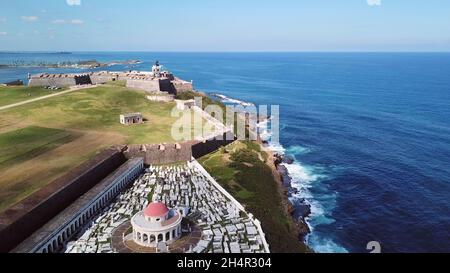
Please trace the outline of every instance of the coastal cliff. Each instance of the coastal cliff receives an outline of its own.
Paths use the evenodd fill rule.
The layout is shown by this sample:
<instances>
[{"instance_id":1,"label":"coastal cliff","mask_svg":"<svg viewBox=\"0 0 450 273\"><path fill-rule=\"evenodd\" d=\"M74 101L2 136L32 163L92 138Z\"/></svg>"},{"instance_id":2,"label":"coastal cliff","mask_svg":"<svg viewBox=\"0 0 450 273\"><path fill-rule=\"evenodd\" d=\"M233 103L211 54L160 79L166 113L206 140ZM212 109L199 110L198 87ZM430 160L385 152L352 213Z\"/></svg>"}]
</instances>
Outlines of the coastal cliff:
<instances>
[{"instance_id":1,"label":"coastal cliff","mask_svg":"<svg viewBox=\"0 0 450 273\"><path fill-rule=\"evenodd\" d=\"M266 234L266 238L270 246L270 250L275 253L306 253L311 251L305 244L303 238L308 233L307 224L295 222L292 216L293 208L290 204L288 198L288 189L283 186L281 175L276 168L274 154L266 151L262 149L260 143L248 141L238 141L223 148L216 152L201 158L199 161L210 174L231 194L253 214L261 221L263 229Z\"/></svg>"},{"instance_id":2,"label":"coastal cliff","mask_svg":"<svg viewBox=\"0 0 450 273\"><path fill-rule=\"evenodd\" d=\"M291 164L294 162L291 159L275 153L269 150L265 150L268 155L267 165L271 168L273 175L275 180L279 186L279 190L283 193L283 205L285 213L291 217L295 224L296 228L296 233L298 234L299 240L304 241L306 236L311 232L310 228L305 219L311 215L311 206L303 201L301 205L296 207L290 202L289 198L292 194L296 193L296 189L292 188L291 182L292 178L290 176L286 167L280 164L284 163ZM263 150L265 148L262 146Z\"/></svg>"}]
</instances>

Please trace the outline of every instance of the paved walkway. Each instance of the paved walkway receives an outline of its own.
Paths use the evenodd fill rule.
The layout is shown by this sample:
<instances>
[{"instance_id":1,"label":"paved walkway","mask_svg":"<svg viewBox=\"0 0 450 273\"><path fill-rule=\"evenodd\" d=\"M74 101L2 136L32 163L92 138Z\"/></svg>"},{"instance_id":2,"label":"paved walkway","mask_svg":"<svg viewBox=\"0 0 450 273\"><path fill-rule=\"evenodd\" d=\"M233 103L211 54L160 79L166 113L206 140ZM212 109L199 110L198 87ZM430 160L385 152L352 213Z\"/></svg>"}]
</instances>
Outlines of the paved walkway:
<instances>
[{"instance_id":1,"label":"paved walkway","mask_svg":"<svg viewBox=\"0 0 450 273\"><path fill-rule=\"evenodd\" d=\"M73 86L68 89L70 90L63 91L56 93L40 97L33 99L28 100L0 107L0 111L24 105L38 101L43 100L54 97L59 96L83 89L87 89L96 87L96 85L84 85L80 86Z\"/></svg>"}]
</instances>

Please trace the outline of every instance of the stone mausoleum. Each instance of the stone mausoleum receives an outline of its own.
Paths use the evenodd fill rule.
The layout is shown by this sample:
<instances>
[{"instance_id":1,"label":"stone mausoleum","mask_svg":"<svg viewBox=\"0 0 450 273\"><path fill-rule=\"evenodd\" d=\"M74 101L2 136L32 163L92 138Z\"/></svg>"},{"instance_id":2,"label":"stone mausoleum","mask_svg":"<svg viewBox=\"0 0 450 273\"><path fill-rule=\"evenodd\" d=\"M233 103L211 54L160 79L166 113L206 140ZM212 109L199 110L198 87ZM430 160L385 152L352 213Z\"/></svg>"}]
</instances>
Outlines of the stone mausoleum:
<instances>
[{"instance_id":1,"label":"stone mausoleum","mask_svg":"<svg viewBox=\"0 0 450 273\"><path fill-rule=\"evenodd\" d=\"M179 212L169 209L164 203L156 202L148 205L148 206L145 210L138 213L132 218L131 222L133 229L133 241L137 244L141 246L155 248L162 243L167 245L167 246L179 239L181 237L182 231L181 225L182 223L182 216Z\"/></svg>"}]
</instances>

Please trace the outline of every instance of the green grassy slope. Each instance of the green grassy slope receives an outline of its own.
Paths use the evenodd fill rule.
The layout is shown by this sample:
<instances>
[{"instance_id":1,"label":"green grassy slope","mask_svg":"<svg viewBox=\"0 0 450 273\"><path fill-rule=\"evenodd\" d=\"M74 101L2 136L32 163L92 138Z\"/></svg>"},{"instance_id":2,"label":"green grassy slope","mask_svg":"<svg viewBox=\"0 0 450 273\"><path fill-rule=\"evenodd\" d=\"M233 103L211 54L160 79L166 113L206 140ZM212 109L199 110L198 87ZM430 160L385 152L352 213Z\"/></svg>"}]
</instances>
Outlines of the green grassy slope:
<instances>
[{"instance_id":1,"label":"green grassy slope","mask_svg":"<svg viewBox=\"0 0 450 273\"><path fill-rule=\"evenodd\" d=\"M292 219L285 213L282 203L282 197L277 184L273 176L270 168L264 161L266 157L260 149L259 145L251 142L237 142L202 158L199 161L212 176L216 178L219 183L242 203L252 213L261 221L272 251L276 253L289 253L308 252L308 248L304 244L300 242L295 233L295 225Z\"/></svg>"},{"instance_id":2,"label":"green grassy slope","mask_svg":"<svg viewBox=\"0 0 450 273\"><path fill-rule=\"evenodd\" d=\"M50 90L46 89L42 87L28 87L24 86L16 87L8 87L0 86L0 106L8 105L28 100L33 99L47 95L49 95L66 90L67 89L56 90L58 91Z\"/></svg>"}]
</instances>

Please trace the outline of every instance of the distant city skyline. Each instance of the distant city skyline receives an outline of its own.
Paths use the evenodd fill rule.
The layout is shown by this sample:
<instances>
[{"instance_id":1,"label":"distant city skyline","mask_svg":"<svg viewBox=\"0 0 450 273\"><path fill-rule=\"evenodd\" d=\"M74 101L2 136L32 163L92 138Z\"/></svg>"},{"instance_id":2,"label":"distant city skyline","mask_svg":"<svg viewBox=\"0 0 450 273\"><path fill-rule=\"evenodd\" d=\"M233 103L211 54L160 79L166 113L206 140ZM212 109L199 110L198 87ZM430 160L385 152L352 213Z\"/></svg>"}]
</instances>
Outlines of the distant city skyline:
<instances>
[{"instance_id":1,"label":"distant city skyline","mask_svg":"<svg viewBox=\"0 0 450 273\"><path fill-rule=\"evenodd\" d=\"M207 0L185 1L180 0L162 1L133 0L129 1L85 0L45 0L39 1L17 0L0 3L0 50L5 51L176 51L180 52L267 51L450 51L450 1L444 0L423 1L419 0L292 0L276 1L260 0L232 1L213 1Z\"/></svg>"}]
</instances>

